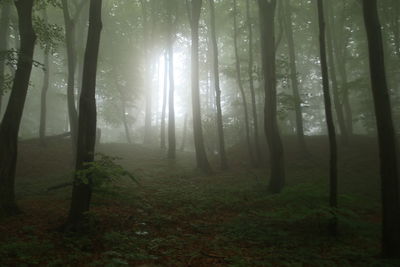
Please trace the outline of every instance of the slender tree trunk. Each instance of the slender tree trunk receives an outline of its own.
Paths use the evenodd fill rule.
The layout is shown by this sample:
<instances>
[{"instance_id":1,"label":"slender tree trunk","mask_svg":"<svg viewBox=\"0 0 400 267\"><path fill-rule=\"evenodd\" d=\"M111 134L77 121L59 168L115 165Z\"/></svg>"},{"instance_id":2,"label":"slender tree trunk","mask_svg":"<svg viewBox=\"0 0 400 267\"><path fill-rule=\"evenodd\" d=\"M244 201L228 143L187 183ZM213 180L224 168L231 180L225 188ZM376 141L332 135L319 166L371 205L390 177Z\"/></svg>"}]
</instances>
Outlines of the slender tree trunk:
<instances>
[{"instance_id":1,"label":"slender tree trunk","mask_svg":"<svg viewBox=\"0 0 400 267\"><path fill-rule=\"evenodd\" d=\"M210 9L211 39L212 44L213 60L214 81L215 93L215 100L217 111L216 117L217 121L217 127L219 143L219 152L221 169L227 169L228 167L227 159L226 155L225 146L224 134L222 114L221 101L221 93L219 75L219 69L218 48L216 31L215 22L215 13L214 0L209 0Z\"/></svg>"},{"instance_id":2,"label":"slender tree trunk","mask_svg":"<svg viewBox=\"0 0 400 267\"><path fill-rule=\"evenodd\" d=\"M144 36L145 58L145 78L144 82L145 96L145 116L144 139L144 144L149 144L152 139L151 133L152 121L152 106L151 108L152 102L151 78L150 53L150 38L148 22L147 1L145 0L141 0L142 9L143 15L143 32Z\"/></svg>"},{"instance_id":3,"label":"slender tree trunk","mask_svg":"<svg viewBox=\"0 0 400 267\"><path fill-rule=\"evenodd\" d=\"M234 48L236 63L236 77L238 86L241 94L243 109L244 109L245 123L245 127L246 139L249 157L252 165L255 166L257 165L253 154L252 147L250 139L250 134L249 119L247 103L246 96L243 86L242 80L241 78L240 61L237 41L238 37L237 20L237 4L236 0L233 0L233 4L234 32Z\"/></svg>"},{"instance_id":4,"label":"slender tree trunk","mask_svg":"<svg viewBox=\"0 0 400 267\"><path fill-rule=\"evenodd\" d=\"M128 143L131 144L132 142L131 140L129 127L127 119L126 110L125 101L122 100L123 117L123 121L124 127L126 138Z\"/></svg>"},{"instance_id":5,"label":"slender tree trunk","mask_svg":"<svg viewBox=\"0 0 400 267\"><path fill-rule=\"evenodd\" d=\"M273 193L279 193L285 185L285 171L283 146L279 130L277 119L277 103L276 80L276 64L275 37L274 20L275 14L276 0L269 1L262 0L258 0L260 20L261 38L262 62L264 77L265 100L264 113L264 124L267 141L269 146L270 156L271 171L269 187L269 191Z\"/></svg>"},{"instance_id":6,"label":"slender tree trunk","mask_svg":"<svg viewBox=\"0 0 400 267\"><path fill-rule=\"evenodd\" d=\"M298 141L300 148L303 152L307 150L304 135L303 121L301 103L302 101L300 95L297 75L296 56L294 41L292 23L292 12L290 2L289 0L285 0L285 6L284 23L286 30L285 30L287 38L289 54L290 72L290 78L291 82L294 101L294 106L296 121L296 133Z\"/></svg>"},{"instance_id":7,"label":"slender tree trunk","mask_svg":"<svg viewBox=\"0 0 400 267\"><path fill-rule=\"evenodd\" d=\"M324 19L324 23L326 27L324 25L324 32L326 32L326 46L327 46L326 50L327 54L330 73L331 77L332 91L334 106L339 127L341 135L340 136L341 143L345 145L348 143L348 136L343 112L343 108L342 104L340 100L338 85L336 74L335 63L335 56L337 51L334 51L333 46L332 31L330 23L328 18L327 22L329 23L325 23L325 17Z\"/></svg>"},{"instance_id":8,"label":"slender tree trunk","mask_svg":"<svg viewBox=\"0 0 400 267\"><path fill-rule=\"evenodd\" d=\"M75 104L75 83L76 61L76 50L75 46L76 40L76 34L75 19L71 18L71 17L67 0L62 0L63 13L65 25L66 38L67 60L68 64L67 93L67 101L69 118L70 126L72 141L72 147L75 154L76 149L77 135L78 119L78 115L77 110Z\"/></svg>"},{"instance_id":9,"label":"slender tree trunk","mask_svg":"<svg viewBox=\"0 0 400 267\"><path fill-rule=\"evenodd\" d=\"M36 37L32 24L32 14L33 0L19 0L14 2L17 9L20 35L20 53L11 93L9 100L0 128L0 214L8 215L12 215L18 212L18 210L15 199L15 176L17 157L17 152L18 134L23 111L29 83L32 68L34 48Z\"/></svg>"},{"instance_id":10,"label":"slender tree trunk","mask_svg":"<svg viewBox=\"0 0 400 267\"><path fill-rule=\"evenodd\" d=\"M188 115L189 114L185 113L184 122L183 130L182 141L180 148L180 151L184 151L185 146L187 137L187 129L188 119Z\"/></svg>"},{"instance_id":11,"label":"slender tree trunk","mask_svg":"<svg viewBox=\"0 0 400 267\"><path fill-rule=\"evenodd\" d=\"M202 0L191 0L191 35L192 41L191 54L192 74L191 72L192 94L193 127L194 139L196 154L197 167L202 171L206 173L211 173L211 167L208 161L204 145L201 115L200 95L199 84L199 22L202 4Z\"/></svg>"},{"instance_id":12,"label":"slender tree trunk","mask_svg":"<svg viewBox=\"0 0 400 267\"><path fill-rule=\"evenodd\" d=\"M341 82L341 87L343 110L344 111L345 127L349 138L353 135L353 126L352 111L350 103L348 85L347 87L348 79L347 77L346 62L347 46L349 38L345 36L345 32L343 30L339 34L335 34L334 27L335 23L333 14L332 13L332 8L328 5L327 9L329 22L333 37L332 39L333 49L336 53L337 65L338 72ZM344 13L343 16L342 23L339 24L340 29L344 29L346 17Z\"/></svg>"},{"instance_id":13,"label":"slender tree trunk","mask_svg":"<svg viewBox=\"0 0 400 267\"><path fill-rule=\"evenodd\" d=\"M397 145L392 116L391 103L386 78L381 27L379 19L376 0L363 0L363 8L364 20L368 39L370 67L372 90L377 124L379 148L380 152L381 195L382 199L382 210L383 214L382 219L382 256L390 258L400 258L400 207L399 184Z\"/></svg>"},{"instance_id":14,"label":"slender tree trunk","mask_svg":"<svg viewBox=\"0 0 400 267\"><path fill-rule=\"evenodd\" d=\"M246 0L246 8L247 22L249 37L249 45L248 49L249 57L249 62L248 69L249 81L251 97L253 121L254 129L253 135L256 153L256 162L258 166L262 160L261 152L261 148L258 135L259 133L258 120L256 100L255 94L253 74L253 40L252 21L250 9L250 0Z\"/></svg>"},{"instance_id":15,"label":"slender tree trunk","mask_svg":"<svg viewBox=\"0 0 400 267\"><path fill-rule=\"evenodd\" d=\"M0 17L0 52L3 52L8 50L9 28L11 6L9 2L4 2L2 6ZM5 59L1 57L0 58L0 114L1 116L3 96L3 91L5 83Z\"/></svg>"},{"instance_id":16,"label":"slender tree trunk","mask_svg":"<svg viewBox=\"0 0 400 267\"><path fill-rule=\"evenodd\" d=\"M329 139L330 157L330 187L330 195L329 202L330 206L334 211L337 207L337 145L335 132L335 128L333 119L331 102L329 86L329 78L328 71L326 50L325 29L325 25L323 4L322 0L318 0L318 12L319 32L320 54L321 70L322 74L323 90L325 109L325 113ZM335 215L330 225L330 229L331 233L335 235L337 232L337 220Z\"/></svg>"},{"instance_id":17,"label":"slender tree trunk","mask_svg":"<svg viewBox=\"0 0 400 267\"><path fill-rule=\"evenodd\" d=\"M168 82L168 63L169 65L168 56L168 52L166 49L165 53L164 58L165 67L164 65L164 83L163 98L162 109L161 120L161 124L160 143L161 149L165 150L166 149L165 126L166 108L167 102Z\"/></svg>"},{"instance_id":18,"label":"slender tree trunk","mask_svg":"<svg viewBox=\"0 0 400 267\"><path fill-rule=\"evenodd\" d=\"M40 114L39 135L40 141L42 145L46 144L45 138L46 134L46 128L47 106L47 92L49 87L50 73L50 67L49 58L50 48L46 46L44 53L44 76L42 89L41 94ZM47 23L47 14L45 9L43 12L44 22Z\"/></svg>"},{"instance_id":19,"label":"slender tree trunk","mask_svg":"<svg viewBox=\"0 0 400 267\"><path fill-rule=\"evenodd\" d=\"M93 162L94 158L96 135L96 98L95 100L97 66L100 38L102 26L101 18L102 0L90 0L89 23L89 28L84 63L82 88L81 93L79 106L80 110L79 119L79 125L76 161L76 172L85 169L85 164ZM64 226L64 230L80 230L83 226L85 212L89 210L92 191L92 178L90 173L87 178L87 182L82 181L78 176L75 176L72 194L71 204L66 224Z\"/></svg>"},{"instance_id":20,"label":"slender tree trunk","mask_svg":"<svg viewBox=\"0 0 400 267\"><path fill-rule=\"evenodd\" d=\"M172 30L173 24L171 10L171 6L168 6L169 26L169 30L167 44L168 48L169 76L169 99L168 128L168 159L175 159L176 155L176 148L175 125L175 120L174 99L174 92L175 88L174 81L174 62L173 45L174 41L173 32L173 28Z\"/></svg>"},{"instance_id":21,"label":"slender tree trunk","mask_svg":"<svg viewBox=\"0 0 400 267\"><path fill-rule=\"evenodd\" d=\"M126 108L126 103L125 98L121 89L122 88L118 88L122 109L122 117L124 128L126 139L129 145L130 143L131 145L131 136L127 119ZM117 81L115 83L118 87L118 81Z\"/></svg>"}]
</instances>

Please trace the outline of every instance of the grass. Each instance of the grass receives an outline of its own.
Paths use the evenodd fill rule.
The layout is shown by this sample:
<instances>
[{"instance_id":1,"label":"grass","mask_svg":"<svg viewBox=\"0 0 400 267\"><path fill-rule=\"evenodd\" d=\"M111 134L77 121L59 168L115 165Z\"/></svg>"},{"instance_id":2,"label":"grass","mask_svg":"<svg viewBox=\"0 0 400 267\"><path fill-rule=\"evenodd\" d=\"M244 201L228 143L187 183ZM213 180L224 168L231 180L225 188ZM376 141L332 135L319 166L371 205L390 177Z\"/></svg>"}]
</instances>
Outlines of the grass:
<instances>
[{"instance_id":1,"label":"grass","mask_svg":"<svg viewBox=\"0 0 400 267\"><path fill-rule=\"evenodd\" d=\"M327 206L327 175L323 144L316 140L311 145L313 158L305 159L287 149L287 185L281 194L271 195L267 193L266 169L251 170L241 166L232 166L230 171L217 172L210 176L202 176L192 170L192 154L179 154L177 162L173 164L163 158L158 150L149 150L140 146L112 145L102 145L101 152L122 157L121 163L139 179L140 186L127 179L120 181L112 186L96 192L88 215L91 231L84 235L62 234L55 230L65 219L70 199L70 188L46 193L45 188L69 179L70 167L56 171L55 162L47 161L48 157L58 155L61 162L68 163L69 157L63 152L64 146L55 146L43 156L41 151L31 144L21 149L29 149L29 155L35 157L35 163L43 167L32 173L24 169L31 169L27 160L20 166L18 186L19 203L25 213L16 217L0 220L0 266L217 266L399 266L400 262L379 259L379 246L380 216L376 172L377 168L373 145L360 145L341 151L340 173L341 185L338 214L339 224L339 234L335 237L329 236L328 227L332 212ZM35 183L34 178L41 182Z\"/></svg>"}]
</instances>

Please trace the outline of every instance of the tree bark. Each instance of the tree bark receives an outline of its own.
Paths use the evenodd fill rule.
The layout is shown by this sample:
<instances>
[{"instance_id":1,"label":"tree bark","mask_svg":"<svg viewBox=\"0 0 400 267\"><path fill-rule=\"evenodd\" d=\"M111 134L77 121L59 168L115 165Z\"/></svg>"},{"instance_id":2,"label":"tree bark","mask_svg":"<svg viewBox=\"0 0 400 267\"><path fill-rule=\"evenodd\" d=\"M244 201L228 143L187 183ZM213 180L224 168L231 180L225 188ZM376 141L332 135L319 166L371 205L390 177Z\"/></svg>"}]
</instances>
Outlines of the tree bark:
<instances>
[{"instance_id":1,"label":"tree bark","mask_svg":"<svg viewBox=\"0 0 400 267\"><path fill-rule=\"evenodd\" d=\"M174 60L173 45L174 41L173 32L172 8L169 4L167 8L168 10L169 30L167 40L168 58L169 66L168 70L169 78L169 97L168 104L169 102L168 123L168 159L175 159L176 155L176 148L175 125L175 121L174 98L174 92L175 88L174 81Z\"/></svg>"},{"instance_id":2,"label":"tree bark","mask_svg":"<svg viewBox=\"0 0 400 267\"><path fill-rule=\"evenodd\" d=\"M252 21L250 9L250 0L246 0L246 10L247 22L249 38L249 45L248 49L249 57L248 73L249 77L249 82L251 97L253 121L254 130L253 135L256 154L256 160L255 158L256 165L260 165L261 161L262 161L261 148L259 140L259 133L258 120L256 100L254 85L253 72L253 66L254 62L253 57L253 40Z\"/></svg>"},{"instance_id":3,"label":"tree bark","mask_svg":"<svg viewBox=\"0 0 400 267\"><path fill-rule=\"evenodd\" d=\"M241 78L240 61L237 41L238 37L237 20L237 1L235 0L233 2L234 7L233 5L234 33L234 50L236 62L235 67L236 65L236 76L237 82L241 95L243 108L244 112L246 140L249 158L252 165L255 166L257 165L254 157L251 143L250 138L250 134L249 119L247 103L246 96L243 86L242 80Z\"/></svg>"},{"instance_id":4,"label":"tree bark","mask_svg":"<svg viewBox=\"0 0 400 267\"><path fill-rule=\"evenodd\" d=\"M273 193L279 193L285 185L285 171L283 146L279 130L277 119L277 103L276 80L276 64L275 60L276 56L275 45L275 36L274 23L276 0L268 1L262 0L258 0L260 21L262 60L262 64L264 76L265 103L264 110L264 124L267 141L269 146L271 170L269 186L269 191Z\"/></svg>"},{"instance_id":5,"label":"tree bark","mask_svg":"<svg viewBox=\"0 0 400 267\"><path fill-rule=\"evenodd\" d=\"M191 52L191 65L192 100L193 123L194 145L195 143L196 157L197 167L202 171L207 174L212 172L210 164L209 164L204 145L201 115L200 95L199 84L199 22L202 4L202 0L191 0L191 37L192 41Z\"/></svg>"},{"instance_id":6,"label":"tree bark","mask_svg":"<svg viewBox=\"0 0 400 267\"><path fill-rule=\"evenodd\" d=\"M89 26L84 63L82 88L81 93L79 106L80 110L79 119L79 125L75 171L83 170L87 163L93 162L96 138L96 101L95 97L96 85L96 78L98 55L102 25L101 18L102 0L90 0L89 22ZM89 175L86 183L75 176L73 187L71 204L66 224L64 226L64 230L80 230L83 226L85 212L89 210L92 191L92 177Z\"/></svg>"},{"instance_id":7,"label":"tree bark","mask_svg":"<svg viewBox=\"0 0 400 267\"><path fill-rule=\"evenodd\" d=\"M376 0L363 0L363 8L364 20L367 33L369 53L370 69L371 81L377 126L380 157L381 190L382 204L382 256L390 258L400 258L400 207L399 184L397 145L392 116L391 103L386 78L381 27L379 19Z\"/></svg>"},{"instance_id":8,"label":"tree bark","mask_svg":"<svg viewBox=\"0 0 400 267\"><path fill-rule=\"evenodd\" d=\"M2 4L0 23L0 52L4 52L8 50L9 29L10 15L10 10L11 5L7 2L6 2ZM4 58L0 58L0 114L1 116L3 98L2 100L3 95L3 91L5 83L5 60ZM1 117L0 120L1 122Z\"/></svg>"},{"instance_id":9,"label":"tree bark","mask_svg":"<svg viewBox=\"0 0 400 267\"><path fill-rule=\"evenodd\" d=\"M69 119L72 141L72 145L74 154L76 150L78 119L78 113L75 104L75 77L77 57L76 52L76 21L86 1L82 0L81 4L76 11L75 15L72 19L70 12L67 0L62 0L63 14L65 26L67 58L68 65L67 92L67 100Z\"/></svg>"},{"instance_id":10,"label":"tree bark","mask_svg":"<svg viewBox=\"0 0 400 267\"><path fill-rule=\"evenodd\" d=\"M46 129L47 107L47 94L49 86L50 74L50 64L49 60L50 46L49 48L47 44L46 45L44 53L44 76L42 89L41 94L40 114L39 135L41 145L45 145L46 143L45 137L46 135ZM43 12L44 22L47 23L47 13L45 8Z\"/></svg>"},{"instance_id":11,"label":"tree bark","mask_svg":"<svg viewBox=\"0 0 400 267\"><path fill-rule=\"evenodd\" d=\"M18 134L31 74L33 59L34 48L36 37L32 24L32 16L33 0L19 0L14 2L17 9L20 35L20 54L18 61L11 93L9 100L0 128L0 214L11 215L18 213L18 210L15 199L15 176L17 157L17 150Z\"/></svg>"},{"instance_id":12,"label":"tree bark","mask_svg":"<svg viewBox=\"0 0 400 267\"><path fill-rule=\"evenodd\" d=\"M294 101L294 106L296 121L296 133L300 150L304 152L307 151L304 135L303 121L301 103L302 102L299 91L299 87L297 75L296 54L294 42L293 30L292 23L292 12L290 2L289 0L285 0L285 6L284 23L286 30L285 30L287 38L289 54L290 76Z\"/></svg>"},{"instance_id":13,"label":"tree bark","mask_svg":"<svg viewBox=\"0 0 400 267\"><path fill-rule=\"evenodd\" d=\"M219 145L219 149L220 163L221 169L227 169L228 167L227 159L226 155L225 146L224 134L222 114L221 101L221 93L219 75L219 67L218 48L216 31L215 20L215 13L214 0L209 0L210 10L210 24L212 46L213 60L214 83L215 91L215 100L217 111L216 117L217 121L217 126Z\"/></svg>"},{"instance_id":14,"label":"tree bark","mask_svg":"<svg viewBox=\"0 0 400 267\"><path fill-rule=\"evenodd\" d=\"M166 49L164 56L164 65L165 63L164 70L164 81L163 98L162 109L161 120L161 124L160 143L161 149L165 150L166 149L165 126L166 108L167 102L168 82L168 52Z\"/></svg>"},{"instance_id":15,"label":"tree bark","mask_svg":"<svg viewBox=\"0 0 400 267\"><path fill-rule=\"evenodd\" d=\"M144 73L145 81L144 79L145 99L145 116L144 139L144 144L150 144L152 139L151 135L152 119L152 96L151 80L150 76L151 72L150 59L150 53L149 49L150 43L150 38L148 22L147 1L145 0L141 0L142 9L143 17L143 33L145 53L145 69Z\"/></svg>"},{"instance_id":16,"label":"tree bark","mask_svg":"<svg viewBox=\"0 0 400 267\"><path fill-rule=\"evenodd\" d=\"M335 23L333 14L331 9L328 4L328 16L330 27L332 34L333 38L333 49L336 53L337 65L338 72L341 82L342 103L343 107L345 123L345 127L347 132L348 138L353 135L353 126L352 111L350 102L348 86L347 87L348 79L347 77L346 62L347 46L349 38L345 36L345 32L344 32L346 17L344 11L343 14L342 23L339 23L338 27L342 31L335 35L334 27Z\"/></svg>"},{"instance_id":17,"label":"tree bark","mask_svg":"<svg viewBox=\"0 0 400 267\"><path fill-rule=\"evenodd\" d=\"M333 118L332 109L329 86L329 78L328 71L326 50L325 27L324 13L323 4L322 0L318 0L318 12L319 32L320 54L321 70L322 74L323 90L325 109L325 113L329 139L330 159L330 169L329 173L330 187L330 193L329 202L330 206L333 210L333 215L335 213L334 211L337 207L337 145L335 132L335 128ZM332 234L336 235L337 231L337 220L335 215L334 216L331 222L330 226L330 230Z\"/></svg>"},{"instance_id":18,"label":"tree bark","mask_svg":"<svg viewBox=\"0 0 400 267\"><path fill-rule=\"evenodd\" d=\"M340 99L337 79L335 65L335 56L337 51L334 51L332 33L332 25L330 25L329 20L325 20L324 16L324 31L326 34L326 44L327 48L326 48L329 67L331 78L332 92L335 112L336 112L337 121L339 125L340 133L340 139L342 144L345 145L348 143L348 135L343 111L343 107Z\"/></svg>"}]
</instances>

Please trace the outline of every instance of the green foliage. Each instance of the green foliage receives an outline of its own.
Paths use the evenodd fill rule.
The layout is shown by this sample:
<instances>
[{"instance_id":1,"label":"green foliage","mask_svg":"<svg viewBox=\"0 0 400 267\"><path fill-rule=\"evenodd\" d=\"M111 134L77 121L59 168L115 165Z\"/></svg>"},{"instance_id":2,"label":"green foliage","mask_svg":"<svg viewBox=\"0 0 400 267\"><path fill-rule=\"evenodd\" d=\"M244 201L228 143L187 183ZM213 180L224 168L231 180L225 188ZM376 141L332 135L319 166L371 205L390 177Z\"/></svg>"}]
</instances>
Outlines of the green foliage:
<instances>
[{"instance_id":1,"label":"green foliage","mask_svg":"<svg viewBox=\"0 0 400 267\"><path fill-rule=\"evenodd\" d=\"M91 179L92 187L98 188L103 187L109 185L123 177L129 177L133 182L138 183L137 179L131 173L115 162L115 161L120 159L119 157L115 157L106 155L101 153L96 153L97 158L95 161L91 162L84 163L84 168L80 170L76 171L75 175L77 180L87 185Z\"/></svg>"},{"instance_id":2,"label":"green foliage","mask_svg":"<svg viewBox=\"0 0 400 267\"><path fill-rule=\"evenodd\" d=\"M42 49L46 51L51 53L55 53L60 43L64 42L64 32L63 28L56 24L48 23L45 19L38 16L33 16L33 23L36 35L37 35L39 43Z\"/></svg>"}]
</instances>

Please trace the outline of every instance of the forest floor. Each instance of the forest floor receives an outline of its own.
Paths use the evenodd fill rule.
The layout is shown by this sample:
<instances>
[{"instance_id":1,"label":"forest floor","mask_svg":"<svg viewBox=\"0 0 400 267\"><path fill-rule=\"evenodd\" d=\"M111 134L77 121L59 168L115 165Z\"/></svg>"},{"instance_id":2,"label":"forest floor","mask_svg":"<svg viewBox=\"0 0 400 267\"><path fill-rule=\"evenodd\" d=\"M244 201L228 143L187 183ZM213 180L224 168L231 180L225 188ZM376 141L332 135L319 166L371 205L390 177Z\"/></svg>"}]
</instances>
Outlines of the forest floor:
<instances>
[{"instance_id":1,"label":"forest floor","mask_svg":"<svg viewBox=\"0 0 400 267\"><path fill-rule=\"evenodd\" d=\"M240 266L400 266L400 262L384 261L379 258L380 224L378 164L376 145L370 138L357 138L350 146L340 147L339 175L340 191L338 216L339 232L335 237L330 235L328 229L331 213L327 206L328 198L328 172L326 142L325 138L315 137L308 140L310 154L306 157L295 149L294 140L286 140L287 185L280 195L267 194L268 168L249 168L243 151L239 146L229 151L231 170L205 176L194 170L194 157L192 153L179 153L176 162L167 161L160 150L146 148L140 145L104 144L99 147L99 152L120 157L119 162L137 178L139 185L128 179L123 179L106 188L97 189L94 194L91 209L88 215L89 230L86 234L62 233L56 230L65 221L70 200L70 187L48 191L46 188L71 180L72 168L69 141L58 142L52 141L45 147L41 147L35 142L23 142L20 146L16 188L19 205L23 213L19 216L0 219L0 266Z\"/></svg>"}]
</instances>

